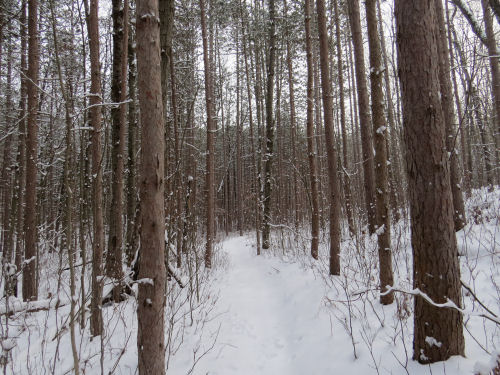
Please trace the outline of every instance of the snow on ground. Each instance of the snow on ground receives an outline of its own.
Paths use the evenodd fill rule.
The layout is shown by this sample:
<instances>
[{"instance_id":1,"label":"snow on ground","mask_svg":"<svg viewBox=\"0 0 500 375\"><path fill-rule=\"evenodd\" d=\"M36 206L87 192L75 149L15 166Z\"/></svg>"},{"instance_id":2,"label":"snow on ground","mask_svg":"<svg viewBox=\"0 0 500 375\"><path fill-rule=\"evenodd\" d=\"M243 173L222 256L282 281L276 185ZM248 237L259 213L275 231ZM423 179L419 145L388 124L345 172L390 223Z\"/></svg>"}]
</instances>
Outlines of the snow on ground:
<instances>
[{"instance_id":1,"label":"snow on ground","mask_svg":"<svg viewBox=\"0 0 500 375\"><path fill-rule=\"evenodd\" d=\"M167 374L230 375L275 375L330 374L340 372L355 374L451 374L464 375L491 368L491 358L500 348L500 326L473 315L465 317L466 358L454 357L445 362L424 366L412 361L412 298L399 292L393 305L384 307L378 303L378 270L375 238L362 237L350 238L345 232L342 247L342 276L328 276L326 240L320 250L320 261L314 261L308 255L309 243L307 229L297 236L277 229L273 236L272 249L257 257L253 235L229 237L218 246L214 269L209 272L201 271L198 284L194 279L182 290L171 281L166 314ZM18 312L9 318L1 316L0 329L2 356L7 357L6 374L71 374L73 363L68 326L69 305L54 308L54 297L57 293L58 257L55 252L42 259L45 272L41 276L40 295L52 309L33 313ZM488 308L497 315L500 311L500 227L499 222L500 190L490 193L480 189L467 203L469 223L457 236L461 257L462 279ZM137 351L136 344L137 324L135 299L131 298L124 303L103 307L105 335L92 339L87 330L77 328L76 340L79 353L81 372L87 374L135 374L137 370ZM392 235L396 286L406 290L411 290L411 252L407 222L394 226ZM464 305L467 310L485 312L470 293L464 290ZM59 300L69 301L67 271L61 275ZM199 285L198 298L194 297L195 286ZM429 346L437 340L429 337Z\"/></svg>"}]
</instances>

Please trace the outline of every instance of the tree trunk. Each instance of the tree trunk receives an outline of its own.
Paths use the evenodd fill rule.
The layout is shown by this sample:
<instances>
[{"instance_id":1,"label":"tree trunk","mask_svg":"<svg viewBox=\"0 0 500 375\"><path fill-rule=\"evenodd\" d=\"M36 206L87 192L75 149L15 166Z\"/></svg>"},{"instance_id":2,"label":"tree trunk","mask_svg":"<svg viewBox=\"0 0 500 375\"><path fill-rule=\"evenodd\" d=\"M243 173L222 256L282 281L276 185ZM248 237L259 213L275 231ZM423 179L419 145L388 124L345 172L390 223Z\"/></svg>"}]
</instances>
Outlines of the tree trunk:
<instances>
[{"instance_id":1,"label":"tree trunk","mask_svg":"<svg viewBox=\"0 0 500 375\"><path fill-rule=\"evenodd\" d=\"M139 278L152 281L140 283L138 293L138 334L137 338L139 374L165 374L164 317L165 295L165 281L166 275L164 257L165 247L164 194L165 183L164 176L164 124L161 80L160 27L158 20L158 3L154 0L137 0L137 40L138 88L142 131L141 142L141 161L140 194L141 230L140 236L141 246Z\"/></svg>"},{"instance_id":2,"label":"tree trunk","mask_svg":"<svg viewBox=\"0 0 500 375\"><path fill-rule=\"evenodd\" d=\"M262 249L268 249L270 246L270 220L272 183L271 178L273 157L274 139L274 111L273 106L274 86L275 74L276 34L275 4L274 0L269 0L269 51L267 71L266 111L266 140L264 160L264 178L263 201L264 210L263 217L262 244Z\"/></svg>"},{"instance_id":3,"label":"tree trunk","mask_svg":"<svg viewBox=\"0 0 500 375\"><path fill-rule=\"evenodd\" d=\"M23 271L23 300L28 301L38 299L38 288L36 275L37 259L37 228L36 205L37 165L38 131L38 91L37 87L38 83L39 65L38 22L38 0L28 0L28 75L27 86L28 106L27 135L26 144L27 150L26 173L25 210L25 263Z\"/></svg>"},{"instance_id":4,"label":"tree trunk","mask_svg":"<svg viewBox=\"0 0 500 375\"><path fill-rule=\"evenodd\" d=\"M435 0L435 7L438 27L436 31L436 35L439 61L439 76L440 82L441 102L446 128L446 146L449 154L450 166L450 182L452 191L454 212L454 220L455 230L458 231L463 228L466 222L464 202L461 187L461 179L459 167L457 150L455 147L456 142L455 125L455 113L453 105L453 95L451 86L450 67L449 53L446 41L446 33L442 0Z\"/></svg>"},{"instance_id":5,"label":"tree trunk","mask_svg":"<svg viewBox=\"0 0 500 375\"><path fill-rule=\"evenodd\" d=\"M329 193L328 201L330 209L329 219L330 241L330 259L329 270L331 275L340 275L340 240L341 236L340 229L340 196L337 171L337 152L334 138L333 125L333 99L331 93L331 83L329 75L330 71L329 66L328 37L326 24L325 7L324 0L316 0L320 51L320 60L321 80L325 135L328 163Z\"/></svg>"},{"instance_id":6,"label":"tree trunk","mask_svg":"<svg viewBox=\"0 0 500 375\"><path fill-rule=\"evenodd\" d=\"M110 209L108 246L106 262L106 275L111 278L115 284L113 291L113 298L116 303L120 301L121 281L123 276L122 265L123 241L123 191L126 121L127 107L125 103L127 96L127 71L128 37L128 0L112 0L113 33L113 64L111 98L114 103L123 103L111 109L112 123L112 178L111 193L112 197Z\"/></svg>"},{"instance_id":7,"label":"tree trunk","mask_svg":"<svg viewBox=\"0 0 500 375\"><path fill-rule=\"evenodd\" d=\"M205 94L207 118L207 148L206 171L206 185L207 211L206 224L207 232L206 236L205 265L208 269L212 267L212 257L215 228L215 189L214 185L215 179L215 152L214 147L215 129L213 109L213 99L214 91L212 83L212 73L208 50L208 38L206 25L205 0L200 0L201 19L203 46L205 81Z\"/></svg>"},{"instance_id":8,"label":"tree trunk","mask_svg":"<svg viewBox=\"0 0 500 375\"><path fill-rule=\"evenodd\" d=\"M21 6L20 25L21 55L20 68L23 74L21 78L19 109L19 133L17 157L16 162L18 166L16 172L15 193L16 225L15 267L18 273L21 269L22 260L24 248L23 249L24 234L23 230L24 224L23 212L25 199L24 191L26 180L26 122L25 117L26 111L27 81L25 77L27 73L26 58L27 41L26 38L26 0L23 0ZM16 297L18 295L17 286L17 276L15 276L12 286L13 293Z\"/></svg>"},{"instance_id":9,"label":"tree trunk","mask_svg":"<svg viewBox=\"0 0 500 375\"><path fill-rule=\"evenodd\" d=\"M380 279L380 302L385 305L390 304L394 301L394 297L393 293L387 293L387 287L393 286L392 256L391 245L391 229L390 225L387 156L387 128L384 114L384 110L382 86L382 79L383 69L381 61L381 50L377 25L376 0L366 0L365 4L368 33L371 91L371 103L374 135L375 159L376 209L376 231L378 242L379 265Z\"/></svg>"},{"instance_id":10,"label":"tree trunk","mask_svg":"<svg viewBox=\"0 0 500 375\"><path fill-rule=\"evenodd\" d=\"M138 229L138 221L136 175L136 168L137 162L136 158L137 146L136 147L138 133L137 128L136 97L136 75L135 52L135 39L131 27L128 40L128 88L129 92L128 119L128 145L127 150L128 154L127 167L127 233L126 253L127 263L130 267L130 265L135 255L137 245Z\"/></svg>"},{"instance_id":11,"label":"tree trunk","mask_svg":"<svg viewBox=\"0 0 500 375\"><path fill-rule=\"evenodd\" d=\"M358 95L358 102L361 136L363 159L365 202L368 218L369 233L373 235L375 227L375 189L374 168L373 153L372 128L369 110L369 103L364 61L363 43L360 19L359 3L358 0L347 0L354 52L356 80L356 87Z\"/></svg>"},{"instance_id":12,"label":"tree trunk","mask_svg":"<svg viewBox=\"0 0 500 375\"><path fill-rule=\"evenodd\" d=\"M90 109L92 132L92 158L93 214L94 218L93 231L92 280L92 286L90 330L93 336L97 336L102 334L103 326L101 306L102 305L103 269L104 228L103 217L102 157L101 120L102 113L100 104L102 103L101 77L100 70L99 51L98 0L90 0L90 8L86 7L90 50L91 68L91 82ZM88 4L85 0L84 4Z\"/></svg>"},{"instance_id":13,"label":"tree trunk","mask_svg":"<svg viewBox=\"0 0 500 375\"><path fill-rule=\"evenodd\" d=\"M307 128L307 144L309 168L309 173L311 188L311 203L312 207L311 228L311 255L314 259L318 259L319 229L319 214L318 191L318 185L317 168L314 126L314 116L313 112L314 100L313 86L314 82L313 71L313 64L311 34L311 0L305 0L305 26L307 73L307 118L306 122Z\"/></svg>"},{"instance_id":14,"label":"tree trunk","mask_svg":"<svg viewBox=\"0 0 500 375\"><path fill-rule=\"evenodd\" d=\"M445 124L439 96L439 73L437 43L437 22L433 0L418 0L414 1L398 0L395 7L400 78L402 91L403 119L405 132L407 167L409 182L409 193L412 222L413 272L414 287L424 293L436 303L444 303L448 300L461 307L460 280L460 273L453 219L453 205L449 174L449 165L445 141ZM464 340L462 328L463 318L460 312L453 309L433 306L417 295L415 303L413 358L421 363L431 363L448 359L451 355L464 355ZM430 346L426 341L429 336L441 344Z\"/></svg>"},{"instance_id":15,"label":"tree trunk","mask_svg":"<svg viewBox=\"0 0 500 375\"><path fill-rule=\"evenodd\" d=\"M494 32L490 10L488 6L488 0L481 0L483 11L488 51L490 65L492 90L494 111L493 129L496 154L497 163L499 161L500 143L500 83L499 52ZM497 167L497 180L500 175ZM498 10L498 4L496 9Z\"/></svg>"},{"instance_id":16,"label":"tree trunk","mask_svg":"<svg viewBox=\"0 0 500 375\"><path fill-rule=\"evenodd\" d=\"M334 0L335 26L337 57L337 67L339 91L340 121L342 136L343 165L344 171L343 176L344 194L346 205L346 213L348 221L349 231L353 236L355 232L355 225L352 210L351 183L349 173L348 145L347 144L346 119L345 108L344 85L343 63L340 33L340 20L338 12L338 7L337 0Z\"/></svg>"}]
</instances>

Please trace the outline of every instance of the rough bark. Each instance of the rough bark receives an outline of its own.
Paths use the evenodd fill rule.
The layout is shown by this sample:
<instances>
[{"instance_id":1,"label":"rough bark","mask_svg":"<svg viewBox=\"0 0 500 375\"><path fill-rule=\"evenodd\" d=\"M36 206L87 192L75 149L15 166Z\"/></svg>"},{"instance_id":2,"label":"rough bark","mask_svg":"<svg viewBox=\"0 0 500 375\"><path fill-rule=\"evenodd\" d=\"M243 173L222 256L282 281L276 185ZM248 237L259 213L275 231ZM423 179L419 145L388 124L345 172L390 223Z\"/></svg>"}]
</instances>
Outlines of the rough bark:
<instances>
[{"instance_id":1,"label":"rough bark","mask_svg":"<svg viewBox=\"0 0 500 375\"><path fill-rule=\"evenodd\" d=\"M102 113L101 109L102 97L99 51L98 0L90 0L90 7L86 6L91 66L91 79L90 112L92 132L91 138L92 148L92 161L93 215L94 219L93 226L92 280L91 284L92 290L90 328L92 336L97 336L102 334L103 326L101 307L102 303L103 271L104 226L103 219L102 154L102 144L101 127ZM88 4L85 0L84 4Z\"/></svg>"},{"instance_id":2,"label":"rough bark","mask_svg":"<svg viewBox=\"0 0 500 375\"><path fill-rule=\"evenodd\" d=\"M380 282L380 302L385 305L393 303L394 297L392 293L387 293L387 286L393 286L392 256L391 245L391 232L389 208L389 195L387 157L387 128L384 113L384 107L382 87L382 80L383 68L381 60L381 50L377 25L376 0L366 0L365 4L368 34L370 70L371 92L371 102L375 156L376 211L376 231L378 244Z\"/></svg>"},{"instance_id":3,"label":"rough bark","mask_svg":"<svg viewBox=\"0 0 500 375\"><path fill-rule=\"evenodd\" d=\"M329 271L331 275L340 275L340 196L337 172L337 153L333 129L333 101L330 77L328 45L328 36L327 31L324 0L316 0L319 39L320 49L320 67L324 122L325 134L325 142L327 151L328 167L329 190L328 201L330 211L329 216L330 246L330 254Z\"/></svg>"},{"instance_id":4,"label":"rough bark","mask_svg":"<svg viewBox=\"0 0 500 375\"><path fill-rule=\"evenodd\" d=\"M140 122L142 127L141 144L140 195L141 229L140 235L141 247L139 278L152 281L139 283L138 298L138 334L137 338L139 374L165 374L164 317L165 295L165 282L166 274L164 258L165 247L164 196L164 141L164 124L161 79L160 28L158 14L158 3L154 0L137 0L137 45L138 91L140 110Z\"/></svg>"},{"instance_id":5,"label":"rough bark","mask_svg":"<svg viewBox=\"0 0 500 375\"><path fill-rule=\"evenodd\" d=\"M458 306L461 305L460 282L460 272L457 255L457 244L454 230L452 197L449 176L449 164L445 144L445 125L439 95L439 72L436 34L437 22L435 13L434 0L418 0L414 1L398 0L395 7L400 78L402 93L403 119L405 132L407 167L409 187L413 257L413 274L414 286L427 295L436 303L444 303L449 299ZM415 303L413 358L421 363L429 363L445 360L453 355L464 355L464 340L462 328L463 318L459 312L453 309L437 307L416 296ZM426 341L426 337L431 337L442 344L430 346ZM423 91L429 95L422 95Z\"/></svg>"},{"instance_id":6,"label":"rough bark","mask_svg":"<svg viewBox=\"0 0 500 375\"><path fill-rule=\"evenodd\" d=\"M38 289L36 277L37 258L37 228L36 205L37 165L38 131L38 95L39 53L38 30L38 0L28 0L28 75L27 86L28 108L27 131L26 146L27 150L26 173L25 208L25 264L23 270L23 300L28 301L38 299Z\"/></svg>"},{"instance_id":7,"label":"rough bark","mask_svg":"<svg viewBox=\"0 0 500 375\"><path fill-rule=\"evenodd\" d=\"M127 263L129 267L136 253L139 220L138 222L136 175L137 156L136 158L137 147L136 145L138 136L137 125L136 100L136 74L135 51L135 40L131 29L129 33L128 44L128 88L129 92L128 96L130 101L128 105L128 141L127 150L128 154L127 167L127 235L127 247L126 251Z\"/></svg>"},{"instance_id":8,"label":"rough bark","mask_svg":"<svg viewBox=\"0 0 500 375\"><path fill-rule=\"evenodd\" d=\"M125 146L127 110L126 100L127 96L127 68L128 40L128 0L113 0L112 5L113 31L113 72L111 92L113 102L122 104L112 109L112 169L111 204L110 209L108 245L106 261L106 275L114 280L116 284L113 290L113 298L116 303L120 301L121 281L123 276L122 265L123 243L123 223L124 191L123 192Z\"/></svg>"}]
</instances>

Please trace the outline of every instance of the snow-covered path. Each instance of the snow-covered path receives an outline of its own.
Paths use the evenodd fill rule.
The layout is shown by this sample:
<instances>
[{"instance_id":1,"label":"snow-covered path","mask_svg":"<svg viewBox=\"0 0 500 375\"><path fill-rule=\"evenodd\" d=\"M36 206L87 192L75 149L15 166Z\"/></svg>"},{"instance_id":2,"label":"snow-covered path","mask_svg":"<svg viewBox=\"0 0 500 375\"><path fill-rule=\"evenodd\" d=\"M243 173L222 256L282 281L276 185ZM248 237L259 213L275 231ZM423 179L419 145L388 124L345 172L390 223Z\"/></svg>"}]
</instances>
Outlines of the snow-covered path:
<instances>
[{"instance_id":1,"label":"snow-covered path","mask_svg":"<svg viewBox=\"0 0 500 375\"><path fill-rule=\"evenodd\" d=\"M221 324L216 349L197 365L195 374L298 374L325 374L335 368L328 359L335 351L335 342L331 333L328 316L321 311L324 292L322 280L316 280L312 271L302 269L296 264L288 264L274 258L255 256L255 249L246 237L233 237L223 242L223 251L227 253L229 258L229 267L219 281L220 293L218 304L219 310L225 312L217 324ZM348 363L353 360L348 348L339 351L346 353ZM343 341L345 336L341 334Z\"/></svg>"}]
</instances>

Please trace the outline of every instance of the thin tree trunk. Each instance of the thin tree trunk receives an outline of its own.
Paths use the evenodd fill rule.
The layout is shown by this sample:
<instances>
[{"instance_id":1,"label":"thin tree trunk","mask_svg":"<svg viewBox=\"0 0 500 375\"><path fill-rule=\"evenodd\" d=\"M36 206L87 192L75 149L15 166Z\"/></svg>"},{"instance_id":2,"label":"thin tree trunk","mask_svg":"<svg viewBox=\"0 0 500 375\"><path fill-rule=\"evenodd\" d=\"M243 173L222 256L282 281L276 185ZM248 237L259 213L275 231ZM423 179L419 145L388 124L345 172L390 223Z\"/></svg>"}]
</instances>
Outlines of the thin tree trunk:
<instances>
[{"instance_id":1,"label":"thin tree trunk","mask_svg":"<svg viewBox=\"0 0 500 375\"><path fill-rule=\"evenodd\" d=\"M489 59L490 64L492 92L495 112L493 119L494 129L495 134L494 138L496 153L495 152L497 163L500 158L499 154L500 152L500 83L499 52L494 32L490 10L488 6L488 0L481 0L483 11ZM498 171L499 168L496 168L497 172L497 181L500 175ZM498 4L496 9L498 10Z\"/></svg>"},{"instance_id":2,"label":"thin tree trunk","mask_svg":"<svg viewBox=\"0 0 500 375\"><path fill-rule=\"evenodd\" d=\"M200 0L201 19L203 46L204 65L205 77L205 94L207 118L207 147L206 170L206 185L207 211L206 224L207 232L206 236L205 265L208 269L212 267L212 257L215 228L215 189L214 185L215 179L215 152L214 147L215 129L213 109L214 109L213 100L214 89L212 83L212 72L208 50L208 38L206 25L205 0Z\"/></svg>"},{"instance_id":3,"label":"thin tree trunk","mask_svg":"<svg viewBox=\"0 0 500 375\"><path fill-rule=\"evenodd\" d=\"M16 192L15 190L16 229L15 264L17 273L21 270L22 259L24 249L23 245L24 239L24 234L23 230L24 224L23 212L25 199L24 191L26 180L26 121L25 117L26 113L27 86L26 77L27 73L26 58L27 41L26 38L26 15L27 1L23 0L21 6L20 25L21 55L20 68L22 73L21 80L19 108L19 133L17 157L16 184L15 182ZM17 276L15 276L12 285L13 294L18 297L17 284Z\"/></svg>"},{"instance_id":4,"label":"thin tree trunk","mask_svg":"<svg viewBox=\"0 0 500 375\"><path fill-rule=\"evenodd\" d=\"M351 183L349 173L348 147L347 143L346 120L345 108L344 85L343 63L340 33L340 20L338 12L338 7L337 0L333 0L335 20L336 47L337 53L337 68L339 91L340 121L342 136L343 165L344 171L343 175L344 195L346 203L346 213L348 221L349 231L353 236L355 232L355 226L353 217L351 203L352 205L351 189L350 187Z\"/></svg>"},{"instance_id":5,"label":"thin tree trunk","mask_svg":"<svg viewBox=\"0 0 500 375\"><path fill-rule=\"evenodd\" d=\"M450 156L450 182L453 196L454 220L455 230L458 231L464 227L466 223L464 202L461 187L461 180L457 151L455 147L456 140L455 127L455 113L453 105L453 95L451 87L450 68L450 63L448 50L446 40L446 33L442 0L435 0L436 13L438 28L436 31L436 35L439 59L441 103L446 127L446 142L447 150Z\"/></svg>"},{"instance_id":6,"label":"thin tree trunk","mask_svg":"<svg viewBox=\"0 0 500 375\"><path fill-rule=\"evenodd\" d=\"M382 86L382 74L381 51L377 25L376 0L366 0L365 4L368 33L371 89L371 102L374 136L375 160L376 205L376 231L378 242L379 265L380 279L380 302L385 305L390 304L394 301L394 297L393 293L387 293L387 288L394 285L392 266L391 233L389 207L389 195L387 159L387 128L384 114L384 110Z\"/></svg>"},{"instance_id":7,"label":"thin tree trunk","mask_svg":"<svg viewBox=\"0 0 500 375\"><path fill-rule=\"evenodd\" d=\"M325 135L325 139L327 151L328 163L329 193L329 197L328 201L330 209L329 219L330 241L330 265L329 270L331 275L340 275L340 196L337 172L337 152L334 138L333 125L333 102L331 92L331 84L329 76L328 36L327 32L324 0L316 0L320 50L320 60L321 80Z\"/></svg>"},{"instance_id":8,"label":"thin tree trunk","mask_svg":"<svg viewBox=\"0 0 500 375\"><path fill-rule=\"evenodd\" d=\"M27 136L26 143L27 151L26 174L25 209L25 262L23 270L23 300L28 301L38 299L38 288L36 274L37 258L37 223L36 200L37 170L38 126L38 94L39 54L38 31L38 0L28 0L28 72L27 89L28 103Z\"/></svg>"},{"instance_id":9,"label":"thin tree trunk","mask_svg":"<svg viewBox=\"0 0 500 375\"><path fill-rule=\"evenodd\" d=\"M368 223L369 233L373 235L375 228L375 187L372 134L372 127L369 110L369 103L367 85L365 71L365 63L360 18L359 4L358 0L347 0L354 51L355 68L356 78L356 85L358 96L358 103L362 145L363 159L365 202L368 218Z\"/></svg>"},{"instance_id":10,"label":"thin tree trunk","mask_svg":"<svg viewBox=\"0 0 500 375\"><path fill-rule=\"evenodd\" d=\"M87 4L87 0L85 0L90 49L91 69L91 81L90 110L92 130L92 158L93 214L94 218L93 231L92 278L91 284L92 288L90 329L93 336L101 335L103 330L103 324L101 306L102 306L103 270L104 227L103 218L102 156L101 123L102 117L101 109L102 97L99 53L98 0L90 0L90 8Z\"/></svg>"},{"instance_id":11,"label":"thin tree trunk","mask_svg":"<svg viewBox=\"0 0 500 375\"><path fill-rule=\"evenodd\" d=\"M128 41L128 88L129 92L128 119L128 145L127 150L128 154L127 167L127 238L126 250L127 264L130 265L135 255L137 248L138 224L139 226L137 204L136 169L137 162L136 157L137 148L136 141L138 135L137 128L136 99L136 75L135 52L135 41L131 30L130 29Z\"/></svg>"},{"instance_id":12,"label":"thin tree trunk","mask_svg":"<svg viewBox=\"0 0 500 375\"><path fill-rule=\"evenodd\" d=\"M311 255L314 259L318 259L319 229L319 214L318 191L318 185L317 168L314 126L314 117L313 110L314 102L313 83L314 85L313 68L312 46L311 37L311 0L305 0L305 19L307 74L307 118L306 122L307 128L307 144L309 168L309 175L311 187L311 203L312 207L311 226Z\"/></svg>"},{"instance_id":13,"label":"thin tree trunk","mask_svg":"<svg viewBox=\"0 0 500 375\"><path fill-rule=\"evenodd\" d=\"M118 107L112 108L112 176L110 216L109 220L110 224L106 262L106 275L111 278L115 284L113 291L113 298L116 303L120 301L121 281L123 276L122 265L123 243L123 190L126 122L127 106L125 102L127 97L127 65L128 43L128 0L113 0L112 5L113 31L113 65L112 102L121 103Z\"/></svg>"},{"instance_id":14,"label":"thin tree trunk","mask_svg":"<svg viewBox=\"0 0 500 375\"><path fill-rule=\"evenodd\" d=\"M263 239L262 248L267 250L270 246L271 197L272 187L272 183L271 179L273 156L274 140L274 111L273 107L274 85L275 75L276 33L275 4L274 0L269 0L269 44L269 50L267 72L266 110L266 142L264 160L264 178L263 201L264 210L263 217L263 224L262 237Z\"/></svg>"}]
</instances>

